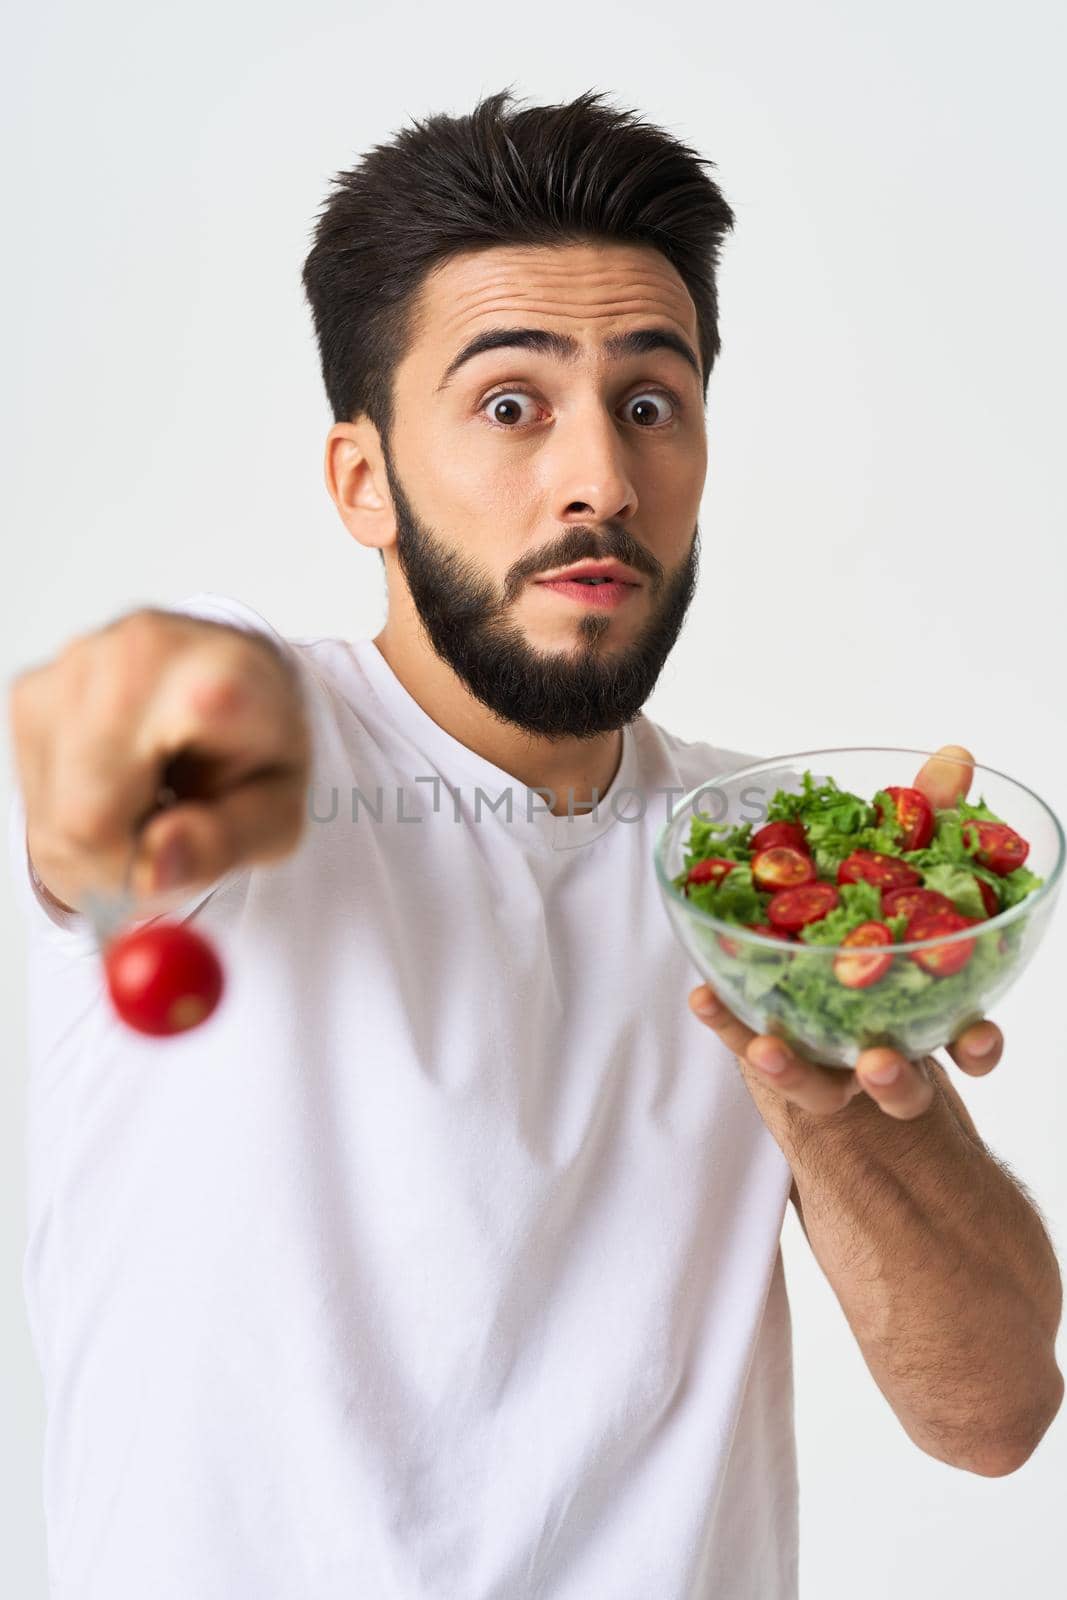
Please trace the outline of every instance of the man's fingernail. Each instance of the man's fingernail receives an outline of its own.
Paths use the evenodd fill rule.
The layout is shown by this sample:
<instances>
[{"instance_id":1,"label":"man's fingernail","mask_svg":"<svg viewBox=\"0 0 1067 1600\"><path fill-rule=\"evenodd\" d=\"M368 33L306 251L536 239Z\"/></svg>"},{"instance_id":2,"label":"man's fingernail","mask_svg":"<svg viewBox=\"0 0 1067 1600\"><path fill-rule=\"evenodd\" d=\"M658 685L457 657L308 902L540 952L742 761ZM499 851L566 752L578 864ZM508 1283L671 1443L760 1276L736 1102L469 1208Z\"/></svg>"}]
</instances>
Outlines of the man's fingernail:
<instances>
[{"instance_id":1,"label":"man's fingernail","mask_svg":"<svg viewBox=\"0 0 1067 1600\"><path fill-rule=\"evenodd\" d=\"M862 1075L864 1079L879 1085L887 1085L896 1080L900 1071L900 1062L892 1060L879 1067L865 1070Z\"/></svg>"},{"instance_id":2,"label":"man's fingernail","mask_svg":"<svg viewBox=\"0 0 1067 1600\"><path fill-rule=\"evenodd\" d=\"M979 1057L991 1054L997 1043L997 1034L992 1030L987 1030L977 1036L970 1046L971 1054Z\"/></svg>"},{"instance_id":3,"label":"man's fingernail","mask_svg":"<svg viewBox=\"0 0 1067 1600\"><path fill-rule=\"evenodd\" d=\"M722 1009L721 1004L717 998L710 990L704 989L695 1003L695 1009L701 1016L712 1017L718 1014Z\"/></svg>"},{"instance_id":4,"label":"man's fingernail","mask_svg":"<svg viewBox=\"0 0 1067 1600\"><path fill-rule=\"evenodd\" d=\"M786 1052L778 1045L772 1044L762 1046L752 1051L752 1058L758 1068L769 1073L777 1075L784 1071L789 1062L789 1058Z\"/></svg>"},{"instance_id":5,"label":"man's fingernail","mask_svg":"<svg viewBox=\"0 0 1067 1600\"><path fill-rule=\"evenodd\" d=\"M170 840L160 853L156 863L155 885L158 890L168 889L180 883L189 876L192 864L188 846L182 838L178 837Z\"/></svg>"}]
</instances>

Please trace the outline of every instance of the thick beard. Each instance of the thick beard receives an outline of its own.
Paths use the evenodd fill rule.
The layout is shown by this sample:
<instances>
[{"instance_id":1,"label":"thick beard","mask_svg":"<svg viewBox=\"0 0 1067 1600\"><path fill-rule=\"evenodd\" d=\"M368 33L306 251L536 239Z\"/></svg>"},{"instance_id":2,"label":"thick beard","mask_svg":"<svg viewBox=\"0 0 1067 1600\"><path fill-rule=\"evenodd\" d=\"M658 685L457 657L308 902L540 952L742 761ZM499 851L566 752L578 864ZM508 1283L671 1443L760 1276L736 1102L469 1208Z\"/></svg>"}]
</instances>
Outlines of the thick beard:
<instances>
[{"instance_id":1,"label":"thick beard","mask_svg":"<svg viewBox=\"0 0 1067 1600\"><path fill-rule=\"evenodd\" d=\"M589 738L632 722L646 702L677 639L696 588L699 560L699 524L695 528L688 556L668 581L658 577L659 599L640 634L628 648L602 657L598 652L611 627L610 614L590 611L578 620L579 647L571 653L546 654L530 646L518 626L505 616L510 598L501 600L469 560L446 548L415 513L400 484L387 446L383 454L396 517L398 562L426 634L437 655L449 665L476 698L502 721L544 739ZM647 573L650 558L618 527L606 541L594 542L589 530L575 529L576 546L558 565L589 559L615 558Z\"/></svg>"}]
</instances>

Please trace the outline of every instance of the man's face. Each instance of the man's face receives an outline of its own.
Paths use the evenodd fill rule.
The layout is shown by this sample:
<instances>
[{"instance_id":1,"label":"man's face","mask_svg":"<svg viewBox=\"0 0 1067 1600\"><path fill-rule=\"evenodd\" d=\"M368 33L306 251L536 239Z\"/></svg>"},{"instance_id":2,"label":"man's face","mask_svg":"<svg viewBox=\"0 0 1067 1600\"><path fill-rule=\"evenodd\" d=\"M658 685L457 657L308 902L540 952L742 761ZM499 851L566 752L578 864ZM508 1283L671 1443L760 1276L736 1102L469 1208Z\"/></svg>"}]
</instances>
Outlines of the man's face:
<instances>
[{"instance_id":1,"label":"man's face","mask_svg":"<svg viewBox=\"0 0 1067 1600\"><path fill-rule=\"evenodd\" d=\"M396 520L396 561L433 649L496 716L542 738L589 737L621 726L639 714L677 638L695 589L699 532L696 519L708 462L695 307L679 275L658 251L640 246L582 244L557 247L498 247L449 260L426 282L420 304L420 333L394 377L394 429L382 446ZM540 578L584 560L616 559L638 581L608 610L540 584ZM574 352L509 345L479 351L448 370L475 337L501 329L537 330L574 341ZM608 351L609 341L655 329L690 351L696 368L674 347Z\"/></svg>"}]
</instances>

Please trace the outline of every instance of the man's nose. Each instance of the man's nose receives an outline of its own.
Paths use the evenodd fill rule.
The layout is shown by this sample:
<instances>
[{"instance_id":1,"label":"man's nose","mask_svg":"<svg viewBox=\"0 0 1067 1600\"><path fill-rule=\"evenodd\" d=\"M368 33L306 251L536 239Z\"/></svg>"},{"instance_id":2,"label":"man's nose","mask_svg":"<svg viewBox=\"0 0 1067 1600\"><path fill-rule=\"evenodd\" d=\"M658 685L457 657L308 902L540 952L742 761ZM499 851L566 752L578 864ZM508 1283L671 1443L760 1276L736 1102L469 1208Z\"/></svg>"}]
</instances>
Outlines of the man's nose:
<instances>
[{"instance_id":1,"label":"man's nose","mask_svg":"<svg viewBox=\"0 0 1067 1600\"><path fill-rule=\"evenodd\" d=\"M551 467L555 517L558 522L590 521L601 524L614 520L629 521L635 514L638 503L624 441L620 438L617 423L601 409L590 408L572 419L565 433L560 428L554 439L555 451Z\"/></svg>"}]
</instances>

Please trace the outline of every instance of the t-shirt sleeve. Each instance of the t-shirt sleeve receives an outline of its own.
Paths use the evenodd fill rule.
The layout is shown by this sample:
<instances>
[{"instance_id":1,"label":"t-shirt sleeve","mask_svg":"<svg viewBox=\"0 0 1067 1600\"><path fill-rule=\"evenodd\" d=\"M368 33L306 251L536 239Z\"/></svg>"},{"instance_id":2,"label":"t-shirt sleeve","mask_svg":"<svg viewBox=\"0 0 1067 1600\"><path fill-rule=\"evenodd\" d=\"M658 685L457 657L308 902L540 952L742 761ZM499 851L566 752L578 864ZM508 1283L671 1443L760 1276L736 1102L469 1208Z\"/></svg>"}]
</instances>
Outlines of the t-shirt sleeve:
<instances>
[{"instance_id":1,"label":"t-shirt sleeve","mask_svg":"<svg viewBox=\"0 0 1067 1600\"><path fill-rule=\"evenodd\" d=\"M49 898L34 871L27 848L24 798L17 782L9 810L8 850L9 866L17 901L30 934L71 956L91 955L96 949L95 935L89 919L81 911L61 909ZM229 596L202 590L178 602L160 604L157 609L236 627L250 633L263 635L295 669L310 724L314 728L313 703L320 688L315 672L302 652L246 603ZM185 902L167 913L177 921L187 916L220 887L230 875L200 889Z\"/></svg>"}]
</instances>

